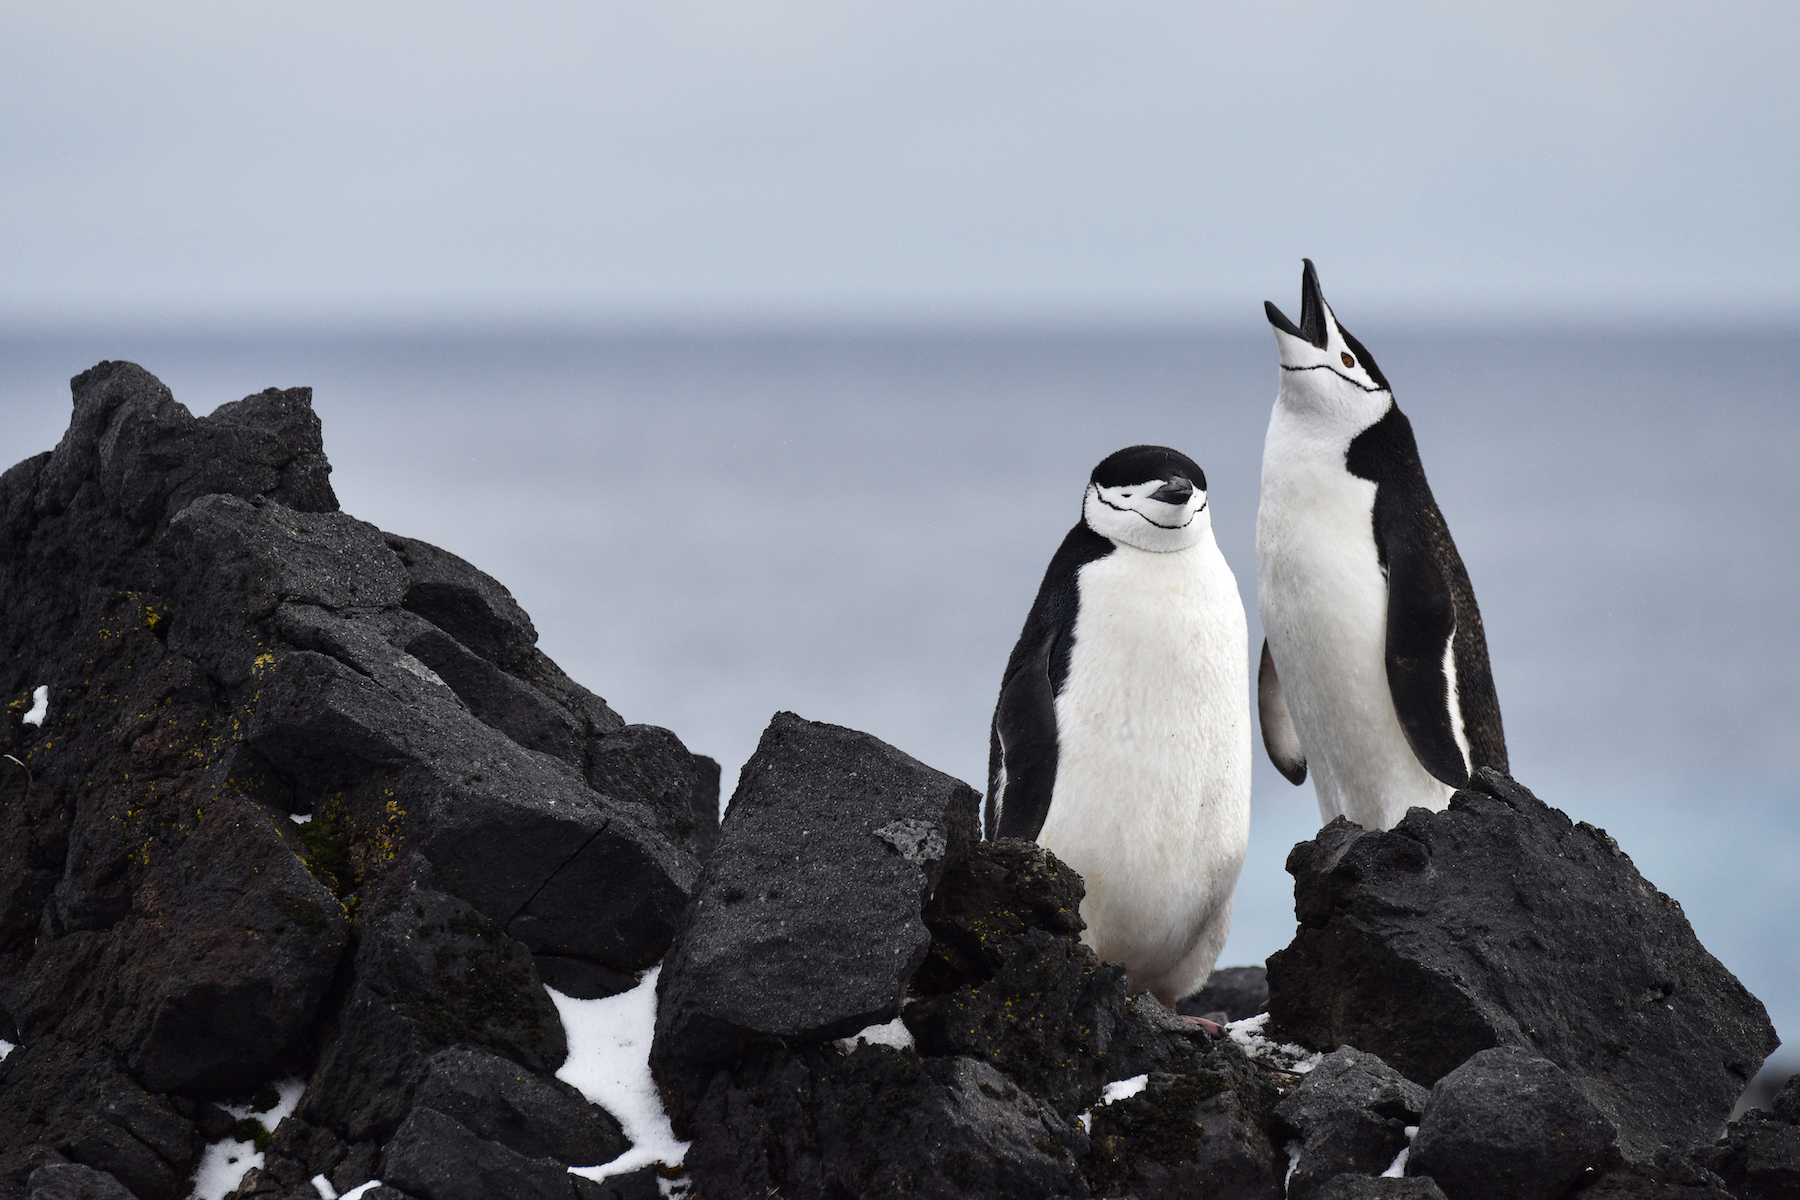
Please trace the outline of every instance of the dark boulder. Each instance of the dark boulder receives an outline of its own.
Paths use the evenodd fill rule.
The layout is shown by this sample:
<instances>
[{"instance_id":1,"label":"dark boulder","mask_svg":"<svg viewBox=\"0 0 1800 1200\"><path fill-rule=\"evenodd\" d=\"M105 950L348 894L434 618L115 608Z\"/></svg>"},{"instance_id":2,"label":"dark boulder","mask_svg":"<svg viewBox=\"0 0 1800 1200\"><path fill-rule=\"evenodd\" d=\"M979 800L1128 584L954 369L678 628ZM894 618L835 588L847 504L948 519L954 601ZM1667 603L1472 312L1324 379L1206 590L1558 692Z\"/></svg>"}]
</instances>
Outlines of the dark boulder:
<instances>
[{"instance_id":1,"label":"dark boulder","mask_svg":"<svg viewBox=\"0 0 1800 1200\"><path fill-rule=\"evenodd\" d=\"M1616 1138L1613 1127L1564 1071L1546 1059L1518 1047L1497 1047L1477 1054L1435 1083L1406 1164L1407 1173L1432 1177L1450 1200L1554 1200L1565 1195L1583 1174L1604 1164Z\"/></svg>"},{"instance_id":2,"label":"dark boulder","mask_svg":"<svg viewBox=\"0 0 1800 1200\"><path fill-rule=\"evenodd\" d=\"M111 1174L75 1163L58 1163L45 1165L32 1172L28 1180L26 1200L139 1200Z\"/></svg>"},{"instance_id":3,"label":"dark boulder","mask_svg":"<svg viewBox=\"0 0 1800 1200\"><path fill-rule=\"evenodd\" d=\"M1420 1177L1372 1177L1364 1175L1344 1174L1323 1183L1313 1194L1315 1200L1446 1200L1445 1195L1431 1179Z\"/></svg>"},{"instance_id":4,"label":"dark boulder","mask_svg":"<svg viewBox=\"0 0 1800 1200\"><path fill-rule=\"evenodd\" d=\"M1712 1145L1694 1153L1694 1163L1715 1173L1734 1195L1749 1200L1800 1200L1800 1074L1790 1078L1771 1103L1770 1110L1752 1109L1725 1128L1724 1135Z\"/></svg>"},{"instance_id":5,"label":"dark boulder","mask_svg":"<svg viewBox=\"0 0 1800 1200\"><path fill-rule=\"evenodd\" d=\"M69 1161L114 1177L140 1200L178 1200L187 1194L186 1180L200 1154L201 1142L194 1122L167 1096L149 1094L119 1070L110 1055L92 1048L40 1038L16 1048L0 1065L0 1173L12 1195L24 1195L26 1179L38 1168Z\"/></svg>"},{"instance_id":6,"label":"dark boulder","mask_svg":"<svg viewBox=\"0 0 1800 1200\"><path fill-rule=\"evenodd\" d=\"M826 1045L788 1055L762 1046L713 1078L693 1121L696 1139L687 1157L688 1172L700 1194L719 1198L780 1196L809 1200L853 1196L866 1199L981 1197L985 1200L1025 1200L1089 1194L1078 1165L1087 1141L1078 1127L1025 1093L985 1063L965 1058L920 1059L914 1052L864 1044L847 1056Z\"/></svg>"},{"instance_id":7,"label":"dark boulder","mask_svg":"<svg viewBox=\"0 0 1800 1200\"><path fill-rule=\"evenodd\" d=\"M1506 777L1483 769L1442 814L1413 809L1392 831L1376 833L1337 820L1290 854L1300 928L1293 943L1268 960L1271 1017L1286 1034L1322 1048L1352 1045L1376 1054L1410 1078L1434 1083L1478 1051L1502 1045L1528 1048L1564 1069L1617 1127L1627 1160L1650 1161L1659 1145L1684 1148L1711 1137L1776 1040L1761 1004L1699 944L1678 904L1652 887L1605 832L1570 820Z\"/></svg>"},{"instance_id":8,"label":"dark boulder","mask_svg":"<svg viewBox=\"0 0 1800 1200\"><path fill-rule=\"evenodd\" d=\"M1212 1062L1186 1074L1151 1073L1141 1092L1095 1109L1091 1121L1092 1156L1086 1169L1097 1190L1106 1195L1128 1194L1141 1200L1175 1200L1187 1197L1218 1197L1222 1200L1280 1200L1289 1158L1271 1138L1270 1108L1275 1098L1275 1087L1241 1062L1232 1063L1233 1050L1221 1048Z\"/></svg>"},{"instance_id":9,"label":"dark boulder","mask_svg":"<svg viewBox=\"0 0 1800 1200\"><path fill-rule=\"evenodd\" d=\"M687 921L658 978L659 1005L652 1065L677 1131L685 1134L709 1078L748 1047L763 1042L803 1045L838 1038L899 1015L908 980L925 956L931 940L920 910L948 867L966 855L975 838L978 795L968 785L927 767L869 735L780 713L770 723L741 776Z\"/></svg>"},{"instance_id":10,"label":"dark boulder","mask_svg":"<svg viewBox=\"0 0 1800 1200\"><path fill-rule=\"evenodd\" d=\"M566 1166L549 1157L528 1157L493 1141L483 1139L450 1117L426 1107L415 1107L384 1150L380 1179L422 1200L575 1200L575 1188Z\"/></svg>"},{"instance_id":11,"label":"dark boulder","mask_svg":"<svg viewBox=\"0 0 1800 1200\"><path fill-rule=\"evenodd\" d=\"M1243 1020L1257 1015L1266 1005L1269 993L1266 968L1259 966L1215 968L1202 990L1178 1003L1176 1011L1182 1015L1203 1016L1223 1012L1229 1021Z\"/></svg>"},{"instance_id":12,"label":"dark boulder","mask_svg":"<svg viewBox=\"0 0 1800 1200\"><path fill-rule=\"evenodd\" d=\"M566 1165L587 1166L608 1163L630 1148L617 1120L565 1083L550 1077L521 1070L517 1064L487 1052L457 1047L440 1052L429 1061L426 1074L415 1094L415 1104L447 1115L484 1140L494 1141L528 1158L552 1158Z\"/></svg>"},{"instance_id":13,"label":"dark boulder","mask_svg":"<svg viewBox=\"0 0 1800 1200\"><path fill-rule=\"evenodd\" d=\"M349 994L320 1034L321 1049L314 1077L298 1111L302 1118L335 1130L352 1142L389 1137L407 1113L437 1051L449 1046L479 1047L504 1057L528 1071L553 1072L567 1055L561 1020L537 976L530 952L471 905L435 888L436 874L421 860L414 860L407 871L391 874L366 904Z\"/></svg>"},{"instance_id":14,"label":"dark boulder","mask_svg":"<svg viewBox=\"0 0 1800 1200\"><path fill-rule=\"evenodd\" d=\"M922 1055L960 1055L986 1060L1027 1092L1069 1117L1093 1105L1106 1082L1158 1070L1185 1070L1198 1060L1193 1043L1205 1039L1196 1027L1175 1017L1147 994L1127 998L1122 966L1100 962L1077 937L1085 926L1078 913L1085 889L1079 876L1035 843L1009 839L979 844L967 858L949 870L923 914L932 939L928 954L910 983L914 996L902 1016Z\"/></svg>"},{"instance_id":15,"label":"dark boulder","mask_svg":"<svg viewBox=\"0 0 1800 1200\"><path fill-rule=\"evenodd\" d=\"M672 732L653 726L631 724L592 739L586 777L592 787L608 795L634 802L654 813L664 835L684 845L702 859L709 856L718 839L720 770L716 760L691 754Z\"/></svg>"},{"instance_id":16,"label":"dark boulder","mask_svg":"<svg viewBox=\"0 0 1800 1200\"><path fill-rule=\"evenodd\" d=\"M1325 1056L1274 1109L1282 1125L1293 1133L1300 1147L1286 1185L1290 1200L1313 1200L1330 1181L1343 1174L1381 1176L1408 1145L1407 1127L1418 1125L1430 1093L1405 1078L1375 1056L1345 1046Z\"/></svg>"}]
</instances>

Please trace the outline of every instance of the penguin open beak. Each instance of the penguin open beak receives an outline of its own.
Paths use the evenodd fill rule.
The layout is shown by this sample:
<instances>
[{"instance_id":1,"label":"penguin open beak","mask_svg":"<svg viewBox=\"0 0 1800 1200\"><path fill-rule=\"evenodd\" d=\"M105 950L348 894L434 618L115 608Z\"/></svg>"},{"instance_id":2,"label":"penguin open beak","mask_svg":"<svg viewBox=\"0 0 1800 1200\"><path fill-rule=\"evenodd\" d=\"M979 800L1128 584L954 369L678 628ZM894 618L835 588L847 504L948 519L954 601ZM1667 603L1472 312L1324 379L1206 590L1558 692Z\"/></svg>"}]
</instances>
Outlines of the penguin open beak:
<instances>
[{"instance_id":1,"label":"penguin open beak","mask_svg":"<svg viewBox=\"0 0 1800 1200\"><path fill-rule=\"evenodd\" d=\"M1149 499L1176 506L1185 505L1194 493L1193 482L1178 476L1167 482L1149 497Z\"/></svg>"},{"instance_id":2,"label":"penguin open beak","mask_svg":"<svg viewBox=\"0 0 1800 1200\"><path fill-rule=\"evenodd\" d=\"M1303 339L1319 349L1324 349L1328 340L1325 306L1316 271L1310 259L1303 259L1302 300L1301 324L1297 328L1273 302L1265 302L1265 310L1270 323L1278 329L1292 336Z\"/></svg>"}]
</instances>

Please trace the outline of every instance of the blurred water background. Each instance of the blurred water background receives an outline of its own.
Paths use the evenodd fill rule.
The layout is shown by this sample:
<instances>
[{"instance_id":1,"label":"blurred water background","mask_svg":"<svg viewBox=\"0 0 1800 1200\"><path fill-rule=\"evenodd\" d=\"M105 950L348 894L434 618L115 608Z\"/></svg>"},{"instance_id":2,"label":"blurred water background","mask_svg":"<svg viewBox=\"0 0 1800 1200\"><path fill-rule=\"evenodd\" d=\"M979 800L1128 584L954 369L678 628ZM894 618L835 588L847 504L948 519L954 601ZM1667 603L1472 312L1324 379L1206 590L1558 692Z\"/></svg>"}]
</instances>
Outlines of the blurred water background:
<instances>
[{"instance_id":1,"label":"blurred water background","mask_svg":"<svg viewBox=\"0 0 1800 1200\"><path fill-rule=\"evenodd\" d=\"M343 508L386 529L442 544L501 579L535 619L543 649L631 720L666 725L724 765L726 791L775 710L865 729L976 786L984 781L988 719L1003 664L1051 552L1076 517L1088 470L1107 452L1138 441L1175 445L1205 467L1220 544L1239 579L1257 647L1253 536L1262 437L1276 385L1273 344L1256 313L1240 331L1130 326L652 331L606 335L223 337L41 334L0 340L0 456L7 464L53 446L68 421L67 377L106 357L140 361L197 414L267 386L312 385ZM1788 1040L1770 1070L1800 1068L1800 790L1792 770L1800 712L1800 560L1794 551L1800 492L1799 330L1612 329L1554 332L1489 324L1430 329L1367 328L1345 313L1393 382L1481 601L1515 775L1572 817L1608 828L1651 881L1681 902L1704 943L1763 1000ZM1252 844L1222 965L1259 962L1294 932L1286 851L1319 825L1310 786L1289 787L1257 747Z\"/></svg>"}]
</instances>

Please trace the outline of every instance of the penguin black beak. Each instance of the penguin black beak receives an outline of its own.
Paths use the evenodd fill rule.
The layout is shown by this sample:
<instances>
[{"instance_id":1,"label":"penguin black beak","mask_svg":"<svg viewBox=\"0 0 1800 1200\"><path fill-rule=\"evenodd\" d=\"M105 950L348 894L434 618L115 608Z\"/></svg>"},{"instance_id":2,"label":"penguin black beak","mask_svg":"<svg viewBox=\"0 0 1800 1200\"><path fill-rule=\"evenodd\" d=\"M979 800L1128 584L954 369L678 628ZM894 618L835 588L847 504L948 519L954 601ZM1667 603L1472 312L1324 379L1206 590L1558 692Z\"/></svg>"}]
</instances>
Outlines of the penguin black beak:
<instances>
[{"instance_id":1,"label":"penguin black beak","mask_svg":"<svg viewBox=\"0 0 1800 1200\"><path fill-rule=\"evenodd\" d=\"M1167 482L1148 498L1171 505L1185 505L1195 491L1193 484L1185 478L1177 476Z\"/></svg>"},{"instance_id":2,"label":"penguin black beak","mask_svg":"<svg viewBox=\"0 0 1800 1200\"><path fill-rule=\"evenodd\" d=\"M1325 306L1316 271L1310 259L1303 259L1302 300L1301 324L1297 327L1271 302L1265 301L1265 311L1271 325L1292 336L1303 339L1320 349L1324 349L1329 339L1325 316Z\"/></svg>"}]
</instances>

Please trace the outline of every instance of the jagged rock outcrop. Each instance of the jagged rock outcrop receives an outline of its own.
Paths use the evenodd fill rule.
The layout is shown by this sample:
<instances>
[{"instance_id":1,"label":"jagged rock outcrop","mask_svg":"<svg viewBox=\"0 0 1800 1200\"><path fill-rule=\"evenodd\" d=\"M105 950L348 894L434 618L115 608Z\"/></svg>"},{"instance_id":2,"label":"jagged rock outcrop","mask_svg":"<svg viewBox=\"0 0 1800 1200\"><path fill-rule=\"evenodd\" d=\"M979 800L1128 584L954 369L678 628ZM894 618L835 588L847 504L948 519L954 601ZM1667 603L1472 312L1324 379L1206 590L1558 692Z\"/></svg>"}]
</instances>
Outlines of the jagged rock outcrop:
<instances>
[{"instance_id":1,"label":"jagged rock outcrop","mask_svg":"<svg viewBox=\"0 0 1800 1200\"><path fill-rule=\"evenodd\" d=\"M219 1134L211 1100L249 1093L283 1071L311 1077L299 1114L284 1123L261 1180L279 1189L343 1167L369 1171L455 1048L498 1057L549 1087L564 1035L534 964L539 954L564 978L626 980L665 953L697 879L717 796L717 765L689 754L672 733L627 723L537 650L530 620L501 585L451 553L377 529L339 511L308 389L268 390L196 419L149 373L130 363L103 363L73 379L73 419L59 446L0 475L0 841L0 1035L20 1045L0 1066L0 1199L74 1185L82 1167L108 1173L142 1200L182 1197L204 1141ZM494 1112L479 1120L463 1107L477 1140L513 1151ZM544 1147L580 1159L618 1141L613 1136Z\"/></svg>"},{"instance_id":2,"label":"jagged rock outcrop","mask_svg":"<svg viewBox=\"0 0 1800 1200\"><path fill-rule=\"evenodd\" d=\"M1096 1194L1278 1196L1286 1159L1272 1140L1270 1111L1279 1090L1270 1071L1251 1062L1232 1041L1215 1041L1147 996L1127 997L1120 966L1100 963L1080 941L1082 881L1046 851L1030 843L1003 841L965 848L928 897L908 880L907 905L886 917L895 932L921 920L929 941L909 973L873 972L881 990L897 977L908 998L900 1015L913 1045L833 1043L838 1027L809 1016L808 1032L741 1040L728 1058L712 1059L697 1103L682 1098L698 1076L679 1054L678 1024L665 1013L654 1057L672 1112L694 1105L683 1123L694 1139L687 1165L696 1187L707 1197L1070 1196ZM737 848L773 845L734 826L758 820L740 792L727 816L694 911L697 925L719 880L738 877ZM848 844L840 872L866 872L892 852L868 837ZM753 922L738 933L744 948L707 959L713 972L763 951ZM1145 1092L1096 1108L1104 1083L1148 1075ZM844 732L813 726L812 761L829 760ZM870 1021L901 1009L897 1002L857 1018ZM682 993L679 980L665 992L665 1003ZM664 972L684 962L678 946ZM827 766L820 777L849 777ZM1081 1127L1091 1108L1092 1137ZM964 798L957 819L973 815Z\"/></svg>"},{"instance_id":3,"label":"jagged rock outcrop","mask_svg":"<svg viewBox=\"0 0 1800 1200\"><path fill-rule=\"evenodd\" d=\"M0 1200L181 1200L208 1143L246 1137L263 1155L236 1200L305 1200L383 1178L366 1200L651 1200L661 1194L657 1164L595 1183L570 1172L627 1150L625 1124L554 1077L569 1044L552 995L613 996L662 963L652 1064L698 1197L1105 1197L1166 1198L1550 1197L1768 1200L1800 1194L1800 1083L1719 1133L1734 1098L1774 1043L1765 1014L1603 832L1570 822L1509 779L1485 771L1440 814L1416 811L1386 834L1335 823L1292 853L1300 931L1267 967L1223 971L1184 1011L1262 1017L1219 1037L1125 988L1123 972L1081 944L1083 881L1035 844L977 841L975 791L863 733L777 714L717 826L718 768L664 729L629 724L540 653L530 621L503 586L453 554L340 513L307 390L268 391L196 419L141 367L106 362L74 379L75 412L61 444L0 474L0 1037L19 1044L0 1065ZM296 1109L271 1132L222 1101L269 1113L285 1075L306 1081Z\"/></svg>"},{"instance_id":4,"label":"jagged rock outcrop","mask_svg":"<svg viewBox=\"0 0 1800 1200\"><path fill-rule=\"evenodd\" d=\"M659 1007L652 1063L675 1129L685 1135L710 1078L756 1043L817 1044L899 1016L908 981L931 945L920 910L947 868L965 856L976 838L977 795L968 785L923 765L868 735L780 712L769 725L741 775L689 918L658 979Z\"/></svg>"},{"instance_id":5,"label":"jagged rock outcrop","mask_svg":"<svg viewBox=\"0 0 1800 1200\"><path fill-rule=\"evenodd\" d=\"M1484 769L1440 814L1414 809L1390 832L1373 832L1337 820L1290 854L1300 928L1293 943L1268 960L1271 1017L1286 1034L1325 1050L1346 1044L1375 1054L1418 1083L1433 1084L1481 1050L1503 1045L1525 1048L1561 1067L1615 1127L1627 1162L1652 1162L1659 1148L1685 1148L1712 1137L1777 1040L1764 1008L1696 939L1678 904L1645 881L1619 846L1601 830L1572 821L1505 776Z\"/></svg>"},{"instance_id":6,"label":"jagged rock outcrop","mask_svg":"<svg viewBox=\"0 0 1800 1200\"><path fill-rule=\"evenodd\" d=\"M1274 1109L1280 1124L1293 1132L1296 1153L1286 1180L1286 1195L1292 1200L1312 1200L1328 1191L1326 1186L1341 1175L1381 1176L1409 1144L1407 1128L1418 1126L1430 1094L1373 1055L1345 1046L1324 1057Z\"/></svg>"}]
</instances>

